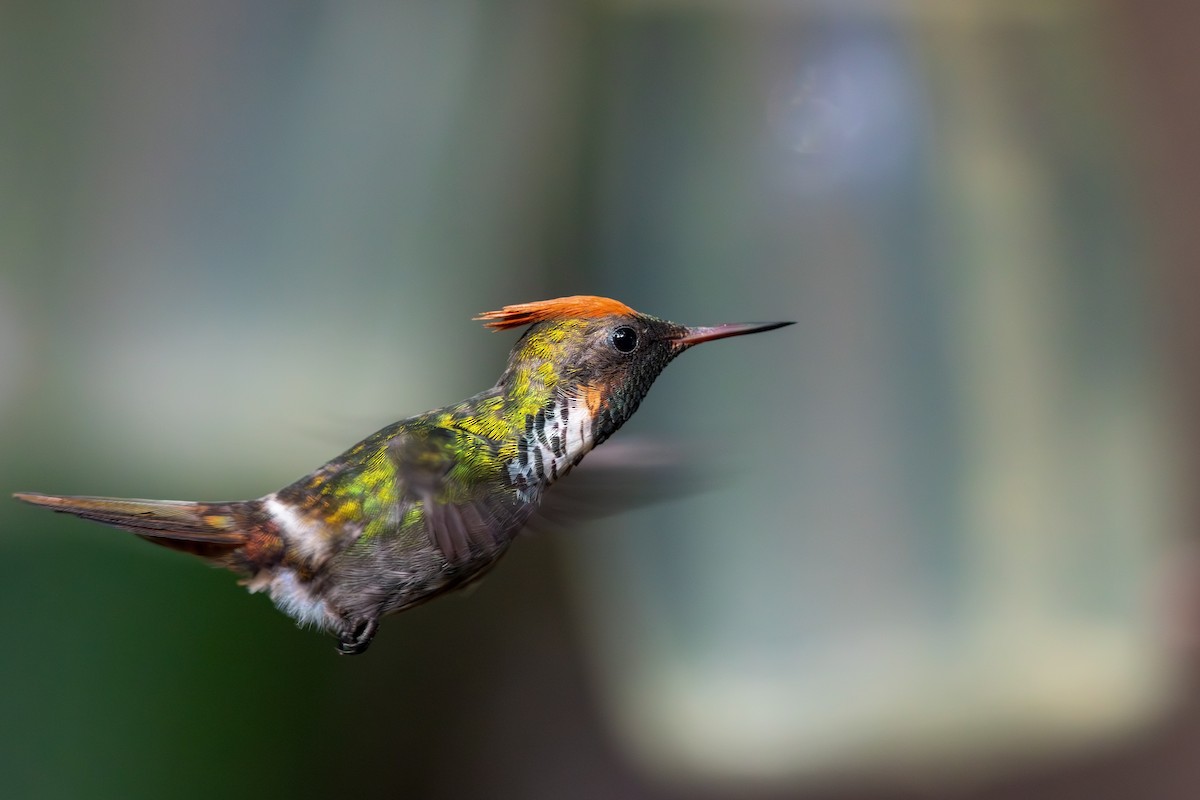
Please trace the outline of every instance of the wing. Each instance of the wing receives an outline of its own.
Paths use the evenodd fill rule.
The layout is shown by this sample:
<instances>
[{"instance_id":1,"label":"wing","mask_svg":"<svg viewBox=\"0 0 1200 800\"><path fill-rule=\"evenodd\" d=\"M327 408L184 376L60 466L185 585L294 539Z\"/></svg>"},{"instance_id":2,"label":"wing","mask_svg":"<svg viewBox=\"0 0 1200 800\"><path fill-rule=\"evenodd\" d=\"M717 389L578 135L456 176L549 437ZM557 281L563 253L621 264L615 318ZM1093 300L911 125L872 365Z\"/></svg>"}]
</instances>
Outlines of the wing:
<instances>
[{"instance_id":1,"label":"wing","mask_svg":"<svg viewBox=\"0 0 1200 800\"><path fill-rule=\"evenodd\" d=\"M288 526L291 533L318 538L298 551L319 554L319 561L344 553L362 574L414 559L425 560L421 553L434 548L455 572L465 571L500 553L524 520L523 511L501 476L505 467L499 455L500 445L454 427L434 425L428 418L412 418L380 430L308 476L275 494L275 500L286 505L296 522Z\"/></svg>"},{"instance_id":2,"label":"wing","mask_svg":"<svg viewBox=\"0 0 1200 800\"><path fill-rule=\"evenodd\" d=\"M524 520L523 508L503 477L505 466L497 443L456 428L422 426L412 428L389 442L387 451L402 489L401 503L405 514L418 518L425 535L452 567L462 567L492 558L507 545Z\"/></svg>"},{"instance_id":3,"label":"wing","mask_svg":"<svg viewBox=\"0 0 1200 800\"><path fill-rule=\"evenodd\" d=\"M564 479L556 483L546 494L530 522L530 526L548 524L553 528L592 521L665 502L673 501L716 489L722 482L723 475L712 466L716 459L707 449L670 440L631 436L623 436L593 451Z\"/></svg>"}]
</instances>

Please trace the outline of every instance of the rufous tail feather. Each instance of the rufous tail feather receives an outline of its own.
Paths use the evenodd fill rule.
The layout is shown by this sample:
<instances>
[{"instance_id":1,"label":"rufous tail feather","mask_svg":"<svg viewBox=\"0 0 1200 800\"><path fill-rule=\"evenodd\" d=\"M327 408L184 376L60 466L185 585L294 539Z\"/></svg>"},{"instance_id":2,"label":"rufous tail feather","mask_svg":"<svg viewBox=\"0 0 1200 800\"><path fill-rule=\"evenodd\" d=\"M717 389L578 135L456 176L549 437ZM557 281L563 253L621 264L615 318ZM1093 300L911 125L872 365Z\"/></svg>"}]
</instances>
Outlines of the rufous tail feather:
<instances>
[{"instance_id":1,"label":"rufous tail feather","mask_svg":"<svg viewBox=\"0 0 1200 800\"><path fill-rule=\"evenodd\" d=\"M257 501L226 503L203 503L80 496L57 496L32 493L16 493L15 498L31 504L126 530L156 544L197 555L237 570L254 572L278 560L282 546L277 532L272 530Z\"/></svg>"}]
</instances>

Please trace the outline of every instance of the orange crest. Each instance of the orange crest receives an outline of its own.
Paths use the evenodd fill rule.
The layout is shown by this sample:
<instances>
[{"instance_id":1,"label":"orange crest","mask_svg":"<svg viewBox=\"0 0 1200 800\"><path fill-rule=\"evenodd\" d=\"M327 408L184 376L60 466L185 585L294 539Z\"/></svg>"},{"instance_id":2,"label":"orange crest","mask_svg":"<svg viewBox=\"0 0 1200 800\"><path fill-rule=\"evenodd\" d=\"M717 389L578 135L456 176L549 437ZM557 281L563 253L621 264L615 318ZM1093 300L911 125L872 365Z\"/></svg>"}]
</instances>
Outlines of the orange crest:
<instances>
[{"instance_id":1,"label":"orange crest","mask_svg":"<svg viewBox=\"0 0 1200 800\"><path fill-rule=\"evenodd\" d=\"M603 297L580 295L506 306L502 310L485 312L473 319L485 321L485 326L498 331L543 321L580 318L593 318L614 315L632 315L636 313L633 309L618 301Z\"/></svg>"}]
</instances>

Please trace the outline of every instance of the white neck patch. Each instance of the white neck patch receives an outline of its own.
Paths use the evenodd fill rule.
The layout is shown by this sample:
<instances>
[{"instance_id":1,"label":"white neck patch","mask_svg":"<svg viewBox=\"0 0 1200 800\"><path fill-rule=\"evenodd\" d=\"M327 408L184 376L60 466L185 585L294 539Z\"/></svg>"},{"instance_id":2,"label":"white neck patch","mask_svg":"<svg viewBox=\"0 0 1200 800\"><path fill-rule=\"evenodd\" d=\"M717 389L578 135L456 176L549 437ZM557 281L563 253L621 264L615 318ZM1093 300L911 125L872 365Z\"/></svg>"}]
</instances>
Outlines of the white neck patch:
<instances>
[{"instance_id":1,"label":"white neck patch","mask_svg":"<svg viewBox=\"0 0 1200 800\"><path fill-rule=\"evenodd\" d=\"M543 489L567 473L595 444L592 415L584 401L578 398L570 397L564 401L553 404L539 412L527 421L526 429L518 438L518 454L509 465L509 476L524 501L534 501Z\"/></svg>"}]
</instances>

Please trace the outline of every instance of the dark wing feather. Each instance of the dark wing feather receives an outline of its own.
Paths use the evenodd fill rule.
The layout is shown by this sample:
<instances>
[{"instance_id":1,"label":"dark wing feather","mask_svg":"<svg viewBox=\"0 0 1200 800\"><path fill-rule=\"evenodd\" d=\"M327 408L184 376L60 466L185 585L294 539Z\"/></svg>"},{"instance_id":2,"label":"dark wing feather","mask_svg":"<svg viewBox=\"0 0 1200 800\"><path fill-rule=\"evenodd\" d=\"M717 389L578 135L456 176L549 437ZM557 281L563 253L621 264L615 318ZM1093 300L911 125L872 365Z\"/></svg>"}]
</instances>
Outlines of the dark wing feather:
<instances>
[{"instance_id":1,"label":"dark wing feather","mask_svg":"<svg viewBox=\"0 0 1200 800\"><path fill-rule=\"evenodd\" d=\"M455 429L428 426L408 429L404 435L395 437L389 445L389 453L396 466L407 503L419 502L423 508L426 534L451 566L477 568L481 560L491 558L506 545L525 517L514 493L508 498L503 491L489 491L481 485L476 492L465 491L466 487L448 487L449 478L464 443L459 438L474 435ZM485 440L470 443L474 446L492 446ZM449 501L448 497L460 497L466 494L470 499Z\"/></svg>"}]
</instances>

